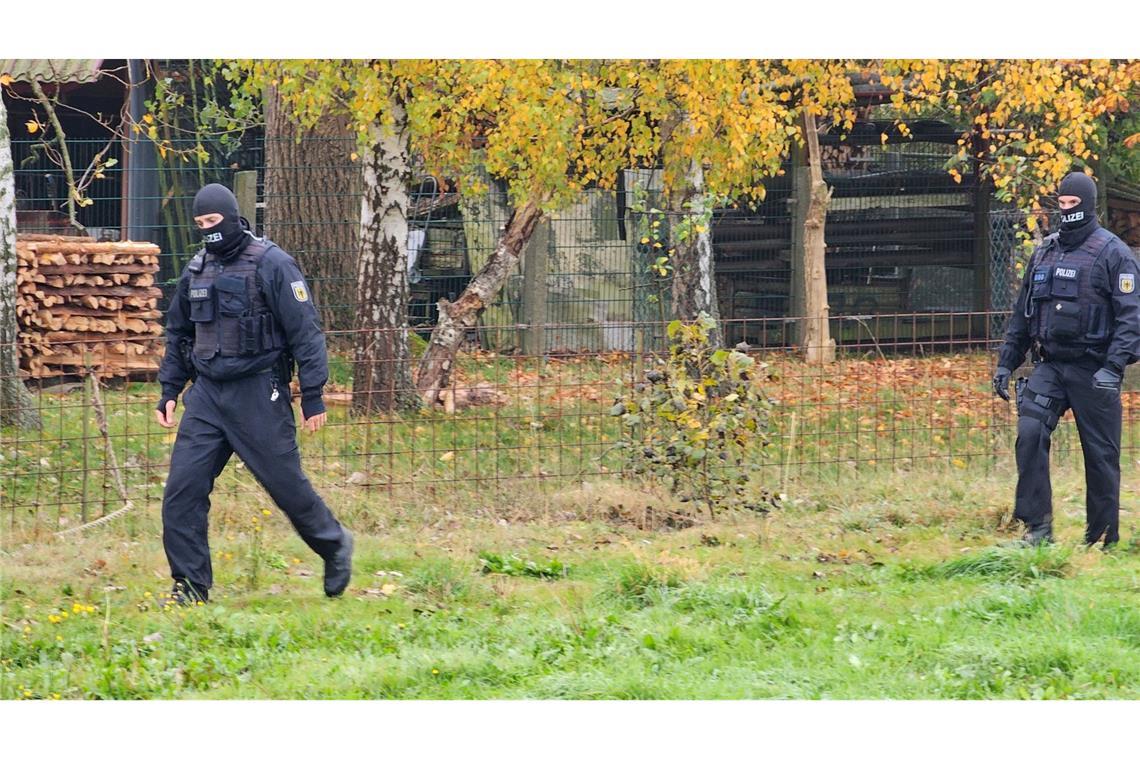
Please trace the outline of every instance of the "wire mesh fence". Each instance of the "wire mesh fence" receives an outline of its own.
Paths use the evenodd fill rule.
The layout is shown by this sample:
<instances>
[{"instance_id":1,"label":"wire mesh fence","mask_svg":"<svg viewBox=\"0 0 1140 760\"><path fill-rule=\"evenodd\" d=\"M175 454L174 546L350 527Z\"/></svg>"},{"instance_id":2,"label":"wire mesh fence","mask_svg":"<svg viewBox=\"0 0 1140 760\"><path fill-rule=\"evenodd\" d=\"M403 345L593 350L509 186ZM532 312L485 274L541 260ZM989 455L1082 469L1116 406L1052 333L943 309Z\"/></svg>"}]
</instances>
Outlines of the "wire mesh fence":
<instances>
[{"instance_id":1,"label":"wire mesh fence","mask_svg":"<svg viewBox=\"0 0 1140 760\"><path fill-rule=\"evenodd\" d=\"M632 479L626 448L634 434L611 410L616 395L638 383L664 350L672 282L653 273L655 223L666 231L680 221L666 210L656 171L628 171L617 191L589 190L572 206L549 216L533 235L518 267L467 339L443 406L400 415L357 417L351 414L356 272L361 192L349 140L272 141L257 137L221 159L185 159L178 141L149 168L122 149L123 162L107 170L77 220L99 239L149 240L159 247L157 285L167 294L198 243L190 221L192 195L208 181L233 186L250 223L296 256L310 283L330 342L330 424L316 435L299 435L306 471L333 507L362 509L470 493L482 502L526 498L589 481ZM771 181L763 203L716 209L711 220L717 295L725 338L767 365L759 383L771 402L769 444L755 451L756 484L781 491L801 477L857 477L861 472L948 467L968 472L1009 463L1016 419L1009 405L993 398L988 383L996 347L1017 285L1022 216L983 204L970 180L954 183L944 172L945 145L830 147L824 173L834 191L826 229L830 332L840 345L837 363L811 367L798 360L796 165ZM124 503L159 504L174 435L155 423L153 369L95 383L79 363L73 374L30 381L43 428L2 430L2 514L6 526L55 531L110 515ZM434 325L439 298L454 299L490 256L510 211L500 187L478 199L461 198L444 178L421 177L409 189L409 334L415 354ZM36 152L34 140L14 143L20 233L74 231L62 209L62 176ZM222 474L215 492L222 500L269 500L236 460ZM55 338L55 349L98 361L118 349L114 338ZM1075 429L1066 421L1055 436L1055 457L1074 461ZM1132 457L1137 437L1133 391L1125 391L1125 450ZM77 163L107 143L71 141Z\"/></svg>"},{"instance_id":2,"label":"wire mesh fence","mask_svg":"<svg viewBox=\"0 0 1140 760\"><path fill-rule=\"evenodd\" d=\"M115 148L125 158L91 187L92 204L79 209L78 222L96 239L152 241L161 249L158 282L167 292L199 244L191 215L192 196L204 184L217 181L233 188L251 225L296 257L309 280L327 330L353 329L362 190L358 166L350 159L356 141L342 138L270 139L253 136L227 154L204 160L193 152L194 140L172 140L151 166L136 155L154 149L145 139ZM828 146L824 170L832 195L826 225L829 304L835 315L948 314L1004 308L1019 217L1001 210L988 217L970 178L956 184L942 168L950 148L933 142L910 145ZM572 205L545 217L502 291L480 318L487 350L584 351L637 349L622 322L661 322L670 310L670 281L650 274L650 265L660 252L642 241L653 222L674 228L681 216L666 209L658 170L625 171L617 190L589 189ZM798 292L796 166L790 161L781 175L768 179L764 202L715 209L711 222L719 312L730 321L792 317L803 305ZM422 332L434 325L439 298L455 299L489 258L511 212L502 186L492 182L490 192L479 198L463 198L445 178L423 176L409 188L409 323ZM20 230L27 232L75 232L63 210L65 178L31 139L13 141ZM68 143L77 166L105 147L106 141L76 139ZM529 336L506 328L545 323L541 347L531 339L509 346L503 340ZM835 336L840 343L860 339L865 329L856 322ZM792 345L797 335L774 324L773 339Z\"/></svg>"},{"instance_id":3,"label":"wire mesh fence","mask_svg":"<svg viewBox=\"0 0 1140 760\"><path fill-rule=\"evenodd\" d=\"M437 407L407 413L361 417L351 414L352 353L335 351L330 358L329 424L316 434L299 433L304 470L333 508L375 517L391 504L473 502L487 505L548 498L552 491L603 482L644 483L631 472L628 447L645 444L613 409L615 398L633 388L660 359L659 352L573 352L538 357L481 350L483 327L469 335L468 350L461 354L454 380ZM762 365L756 381L771 404L766 443L750 452L754 486L771 491L794 491L799 483L821 478L856 479L869 472L921 472L935 467L962 471L964 477L1011 464L1016 417L1011 405L994 398L989 385L993 356L967 340L947 342L912 329L928 314L877 317L900 330L889 358L871 337L842 349L835 364L810 367L783 346L751 345L745 350ZM175 432L159 427L154 418L157 385L123 380L99 382L90 377L65 384L36 386L33 395L42 430L3 429L3 524L12 530L57 531L89 522L131 504L160 505ZM268 497L235 457L216 483L215 501L270 506ZM1124 391L1124 460L1135 461L1139 434L1136 392ZM1054 461L1078 463L1076 429L1069 415L1054 435ZM744 335L773 335L762 319L724 325ZM987 328L998 313L955 314L955 318ZM75 349L96 353L107 348L90 340ZM657 331L662 326L632 323L630 328ZM350 345L355 335L346 333L338 341ZM850 318L835 317L836 328Z\"/></svg>"}]
</instances>

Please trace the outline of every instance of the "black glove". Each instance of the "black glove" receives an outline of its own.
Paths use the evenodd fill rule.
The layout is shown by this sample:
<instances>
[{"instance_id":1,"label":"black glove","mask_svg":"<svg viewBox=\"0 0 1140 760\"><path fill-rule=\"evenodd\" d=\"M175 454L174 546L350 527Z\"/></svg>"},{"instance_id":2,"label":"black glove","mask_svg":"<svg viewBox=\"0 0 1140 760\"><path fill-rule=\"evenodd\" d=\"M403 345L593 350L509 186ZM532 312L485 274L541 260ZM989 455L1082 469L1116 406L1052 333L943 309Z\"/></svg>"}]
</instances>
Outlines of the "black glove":
<instances>
[{"instance_id":1,"label":"black glove","mask_svg":"<svg viewBox=\"0 0 1140 760\"><path fill-rule=\"evenodd\" d=\"M1110 390L1119 393L1121 389L1122 379L1122 375L1107 367L1103 367L1093 375L1093 386L1098 389L1105 390Z\"/></svg>"},{"instance_id":2,"label":"black glove","mask_svg":"<svg viewBox=\"0 0 1140 760\"><path fill-rule=\"evenodd\" d=\"M1010 397L1008 388L1010 378L1012 374L1011 370L1004 367L998 367L993 376L992 382L994 393L1005 401L1010 401Z\"/></svg>"}]
</instances>

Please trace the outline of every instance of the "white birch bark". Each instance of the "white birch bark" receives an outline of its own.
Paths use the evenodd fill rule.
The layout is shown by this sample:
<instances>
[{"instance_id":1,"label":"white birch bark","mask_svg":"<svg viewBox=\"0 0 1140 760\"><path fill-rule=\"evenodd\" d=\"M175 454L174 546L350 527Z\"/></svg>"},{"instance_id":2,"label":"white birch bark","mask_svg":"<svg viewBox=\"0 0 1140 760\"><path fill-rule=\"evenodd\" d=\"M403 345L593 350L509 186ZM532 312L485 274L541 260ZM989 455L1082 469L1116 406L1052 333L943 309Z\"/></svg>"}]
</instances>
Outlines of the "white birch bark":
<instances>
[{"instance_id":1,"label":"white birch bark","mask_svg":"<svg viewBox=\"0 0 1140 760\"><path fill-rule=\"evenodd\" d=\"M415 408L418 402L411 376L407 315L408 293L407 267L408 209L409 202L408 187L411 176L407 120L403 105L393 100L389 108L395 122L390 126L372 124L369 129L370 148L362 158L364 193L361 206L360 249L357 272L358 308L355 320L353 410L356 414Z\"/></svg>"},{"instance_id":2,"label":"white birch bark","mask_svg":"<svg viewBox=\"0 0 1140 760\"><path fill-rule=\"evenodd\" d=\"M420 362L417 380L417 388L424 402L430 405L438 400L440 392L449 385L456 355L467 331L475 327L482 311L492 302L516 267L520 256L542 215L541 209L532 201L517 209L511 217L491 256L454 303L442 298L439 303L439 320L433 332L428 348Z\"/></svg>"},{"instance_id":3,"label":"white birch bark","mask_svg":"<svg viewBox=\"0 0 1140 760\"><path fill-rule=\"evenodd\" d=\"M18 328L16 314L17 280L15 181L6 108L0 96L0 425L7 426L13 425L27 429L38 429L42 425L34 400L19 377Z\"/></svg>"}]
</instances>

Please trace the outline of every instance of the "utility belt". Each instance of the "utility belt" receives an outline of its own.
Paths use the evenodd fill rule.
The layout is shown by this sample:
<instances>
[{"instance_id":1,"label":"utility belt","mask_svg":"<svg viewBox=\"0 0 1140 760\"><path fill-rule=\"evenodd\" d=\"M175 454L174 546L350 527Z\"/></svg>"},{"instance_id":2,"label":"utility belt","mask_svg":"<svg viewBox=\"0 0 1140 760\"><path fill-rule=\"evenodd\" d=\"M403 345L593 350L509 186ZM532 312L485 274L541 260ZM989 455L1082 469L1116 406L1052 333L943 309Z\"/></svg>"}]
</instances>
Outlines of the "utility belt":
<instances>
[{"instance_id":1,"label":"utility belt","mask_svg":"<svg viewBox=\"0 0 1140 760\"><path fill-rule=\"evenodd\" d=\"M1091 346L1081 346L1083 345L1055 347L1048 349L1038 340L1034 340L1030 348L1032 363L1036 365L1045 362L1074 362L1084 359L1090 359L1103 363L1107 357L1107 351Z\"/></svg>"}]
</instances>

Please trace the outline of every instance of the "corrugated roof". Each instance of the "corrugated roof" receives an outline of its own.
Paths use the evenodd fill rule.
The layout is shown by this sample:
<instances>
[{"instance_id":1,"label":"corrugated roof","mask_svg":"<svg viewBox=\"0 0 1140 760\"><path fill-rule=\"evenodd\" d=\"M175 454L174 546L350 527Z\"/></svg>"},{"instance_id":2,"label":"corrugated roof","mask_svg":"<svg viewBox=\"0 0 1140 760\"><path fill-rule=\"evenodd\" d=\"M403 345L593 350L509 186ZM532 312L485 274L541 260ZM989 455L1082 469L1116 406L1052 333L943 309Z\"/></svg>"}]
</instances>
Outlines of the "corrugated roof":
<instances>
[{"instance_id":1,"label":"corrugated roof","mask_svg":"<svg viewBox=\"0 0 1140 760\"><path fill-rule=\"evenodd\" d=\"M16 82L28 82L33 80L56 83L85 83L97 81L100 73L99 68L104 59L0 59L0 75L7 74Z\"/></svg>"}]
</instances>

